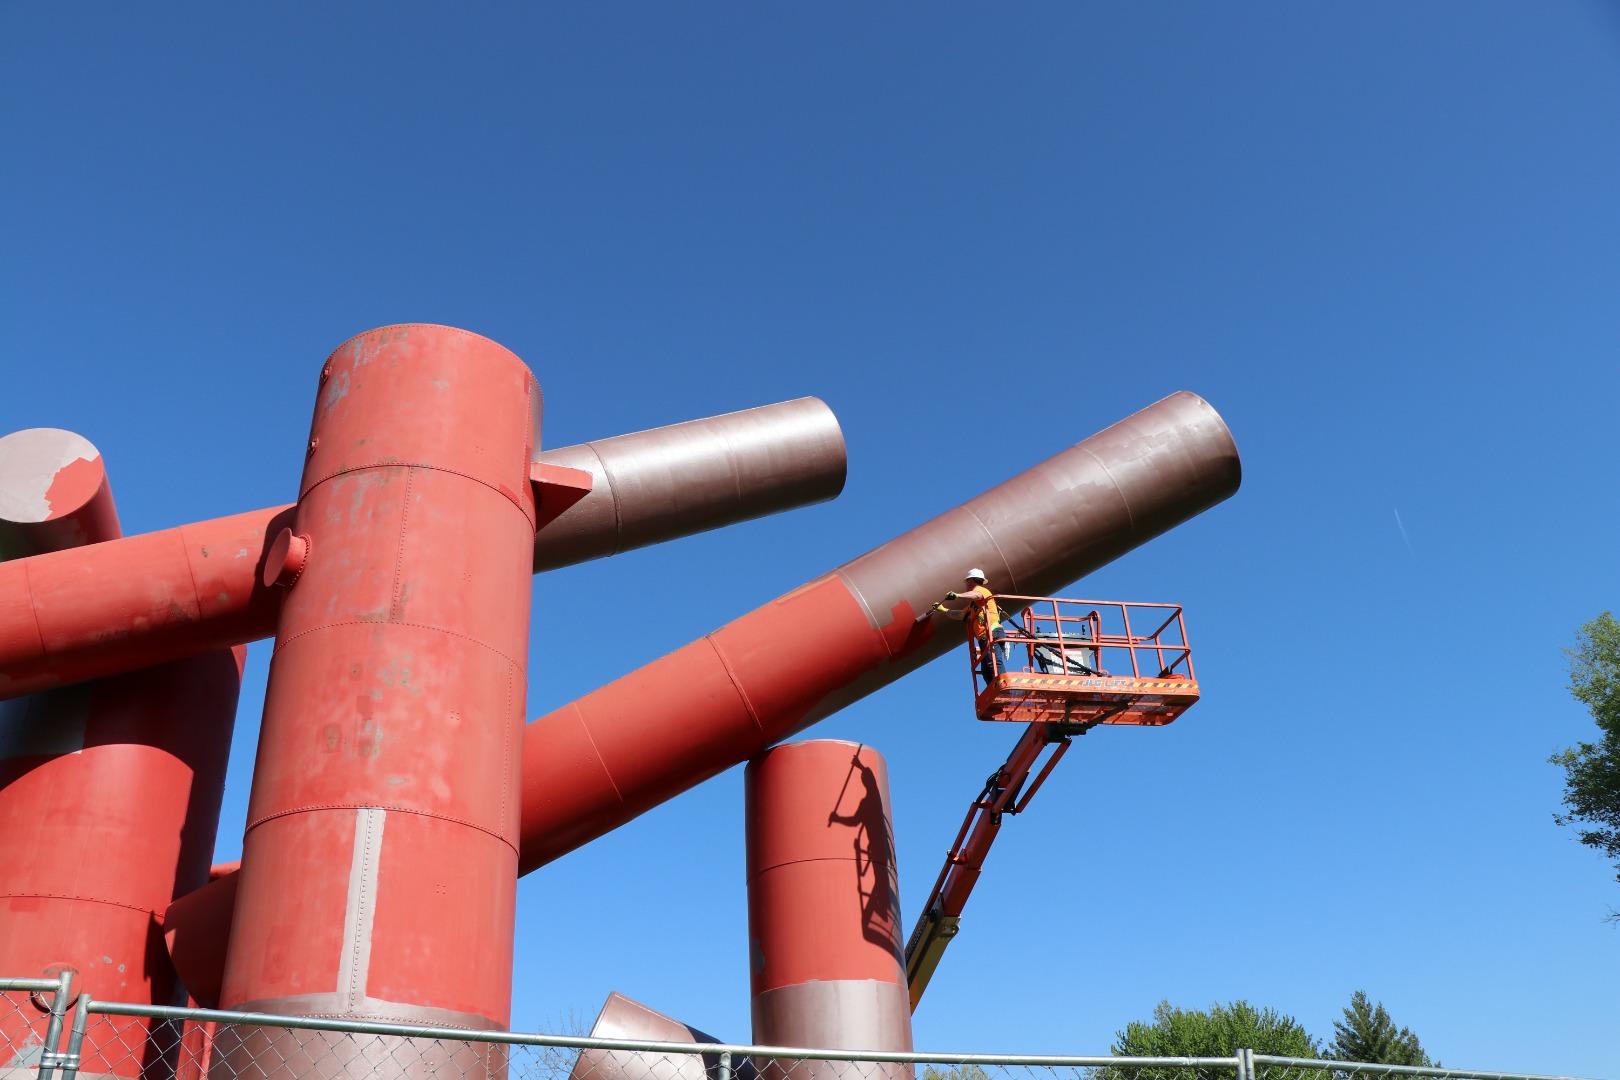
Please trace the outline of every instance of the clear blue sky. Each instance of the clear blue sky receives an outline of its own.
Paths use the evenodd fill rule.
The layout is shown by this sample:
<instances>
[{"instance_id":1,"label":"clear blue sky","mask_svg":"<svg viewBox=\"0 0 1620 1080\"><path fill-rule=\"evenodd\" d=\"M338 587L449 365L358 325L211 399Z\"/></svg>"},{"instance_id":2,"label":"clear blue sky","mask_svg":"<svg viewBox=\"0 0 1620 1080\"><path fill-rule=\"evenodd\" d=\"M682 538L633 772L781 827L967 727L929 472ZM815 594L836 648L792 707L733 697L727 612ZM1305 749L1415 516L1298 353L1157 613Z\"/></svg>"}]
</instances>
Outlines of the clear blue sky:
<instances>
[{"instance_id":1,"label":"clear blue sky","mask_svg":"<svg viewBox=\"0 0 1620 1080\"><path fill-rule=\"evenodd\" d=\"M1163 997L1188 1008L1241 997L1291 1013L1320 1035L1362 987L1448 1064L1620 1077L1620 930L1602 919L1620 900L1613 869L1551 822L1562 782L1545 757L1594 729L1564 689L1563 647L1579 623L1617 604L1614 424L1620 350L1620 7L1590 3L980 5L0 4L0 431L47 424L79 430L104 450L130 533L293 499L318 367L351 334L394 321L441 321L492 336L527 360L545 386L552 446L814 393L837 411L849 442L849 485L837 502L537 578L529 711L534 716L658 656L1178 388L1196 390L1223 412L1244 456L1245 486L1233 500L1077 585L1076 594L1185 602L1206 700L1172 728L1093 732L1003 838L915 1023L922 1048L1093 1054ZM611 988L735 1041L749 1036L740 769L523 880L514 1024L588 1023ZM889 756L908 925L968 802L1014 735L970 718L960 657L951 657L824 723L813 734L869 741ZM237 855L269 649L251 650L218 857ZM642 612L638 632L609 651L577 637L594 608ZM988 401L1007 433L982 441L962 415Z\"/></svg>"}]
</instances>

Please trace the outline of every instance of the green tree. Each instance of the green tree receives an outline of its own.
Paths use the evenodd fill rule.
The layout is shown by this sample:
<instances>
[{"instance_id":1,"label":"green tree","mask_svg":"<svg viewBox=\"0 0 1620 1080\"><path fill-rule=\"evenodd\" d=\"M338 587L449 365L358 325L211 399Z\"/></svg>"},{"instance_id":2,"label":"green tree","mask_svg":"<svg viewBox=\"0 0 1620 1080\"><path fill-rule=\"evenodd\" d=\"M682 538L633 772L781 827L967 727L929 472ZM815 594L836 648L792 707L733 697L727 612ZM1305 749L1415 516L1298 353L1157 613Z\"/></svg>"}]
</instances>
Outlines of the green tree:
<instances>
[{"instance_id":1,"label":"green tree","mask_svg":"<svg viewBox=\"0 0 1620 1080\"><path fill-rule=\"evenodd\" d=\"M1216 1004L1207 1012L1174 1008L1165 1000L1155 1007L1152 1023L1133 1022L1116 1034L1111 1053L1121 1056L1180 1056L1209 1057L1230 1056L1240 1049L1250 1049L1256 1053L1301 1058L1318 1057L1317 1043L1293 1017L1280 1014L1272 1008L1258 1009L1241 1000L1225 1006Z\"/></svg>"},{"instance_id":2,"label":"green tree","mask_svg":"<svg viewBox=\"0 0 1620 1080\"><path fill-rule=\"evenodd\" d=\"M1615 863L1620 881L1620 625L1607 610L1581 627L1576 636L1576 649L1568 650L1571 694L1589 709L1601 733L1598 742L1580 742L1548 759L1565 770L1564 813L1553 815L1557 824L1576 826L1580 842L1598 849Z\"/></svg>"},{"instance_id":3,"label":"green tree","mask_svg":"<svg viewBox=\"0 0 1620 1080\"><path fill-rule=\"evenodd\" d=\"M1382 1003L1372 1004L1364 991L1356 990L1344 1012L1344 1020L1334 1022L1334 1039L1325 1049L1327 1056L1346 1061L1429 1067L1435 1064L1423 1050L1416 1035L1404 1027L1397 1030Z\"/></svg>"},{"instance_id":4,"label":"green tree","mask_svg":"<svg viewBox=\"0 0 1620 1080\"><path fill-rule=\"evenodd\" d=\"M968 1064L941 1069L935 1066L926 1066L923 1072L923 1080L990 1080L989 1075L985 1070L976 1065Z\"/></svg>"}]
</instances>

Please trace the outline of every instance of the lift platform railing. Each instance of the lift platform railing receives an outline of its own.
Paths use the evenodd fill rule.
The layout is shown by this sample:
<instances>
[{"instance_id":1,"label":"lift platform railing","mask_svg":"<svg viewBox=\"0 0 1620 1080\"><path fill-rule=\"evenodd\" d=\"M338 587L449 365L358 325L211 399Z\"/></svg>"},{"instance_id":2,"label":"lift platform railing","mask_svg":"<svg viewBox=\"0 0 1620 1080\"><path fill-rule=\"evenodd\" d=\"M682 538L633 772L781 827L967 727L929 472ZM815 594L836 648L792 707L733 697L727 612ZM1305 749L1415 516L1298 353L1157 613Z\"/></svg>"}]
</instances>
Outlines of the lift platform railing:
<instances>
[{"instance_id":1,"label":"lift platform railing","mask_svg":"<svg viewBox=\"0 0 1620 1080\"><path fill-rule=\"evenodd\" d=\"M969 639L970 673L979 718L1019 722L1045 721L1084 726L1099 724L1158 725L1170 722L1197 699L1197 686L1181 605L1073 599L1004 594L993 597L1001 614L1001 624L990 641Z\"/></svg>"}]
</instances>

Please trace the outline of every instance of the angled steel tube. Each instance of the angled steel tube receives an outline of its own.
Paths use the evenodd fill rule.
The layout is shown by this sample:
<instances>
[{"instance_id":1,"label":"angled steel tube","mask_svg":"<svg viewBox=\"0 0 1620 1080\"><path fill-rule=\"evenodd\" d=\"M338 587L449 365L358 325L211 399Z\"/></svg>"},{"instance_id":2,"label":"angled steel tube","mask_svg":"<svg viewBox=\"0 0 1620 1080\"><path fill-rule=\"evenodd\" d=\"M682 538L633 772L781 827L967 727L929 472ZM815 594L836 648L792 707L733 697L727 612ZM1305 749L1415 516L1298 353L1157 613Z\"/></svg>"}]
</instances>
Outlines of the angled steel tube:
<instances>
[{"instance_id":1,"label":"angled steel tube","mask_svg":"<svg viewBox=\"0 0 1620 1080\"><path fill-rule=\"evenodd\" d=\"M914 670L962 643L959 624L920 616L972 566L984 567L994 592L1046 596L1230 496L1240 484L1240 462L1231 435L1215 410L1193 393L1177 392L979 496L676 651L529 724L524 741L521 870L531 871Z\"/></svg>"},{"instance_id":2,"label":"angled steel tube","mask_svg":"<svg viewBox=\"0 0 1620 1080\"><path fill-rule=\"evenodd\" d=\"M843 488L847 458L841 430L831 410L817 398L805 398L543 452L540 461L584 470L594 478L591 492L549 520L544 515L535 540L536 573L835 498Z\"/></svg>"},{"instance_id":3,"label":"angled steel tube","mask_svg":"<svg viewBox=\"0 0 1620 1080\"><path fill-rule=\"evenodd\" d=\"M279 506L45 555L37 539L26 551L34 556L0 564L0 700L261 639L275 631L281 591L264 584L263 573L270 541L292 521L293 507ZM593 489L577 502L550 509L543 500L533 549L536 573L833 498L842 489L846 466L842 435L831 411L816 398L801 399L543 452L538 462L581 469L593 476Z\"/></svg>"},{"instance_id":4,"label":"angled steel tube","mask_svg":"<svg viewBox=\"0 0 1620 1080\"><path fill-rule=\"evenodd\" d=\"M756 1074L747 1058L733 1060L723 1071L720 1054L671 1054L589 1048L581 1050L569 1075L569 1080L728 1080L753 1080ZM643 1040L663 1043L714 1044L718 1039L614 991L610 993L589 1034L591 1040Z\"/></svg>"}]
</instances>

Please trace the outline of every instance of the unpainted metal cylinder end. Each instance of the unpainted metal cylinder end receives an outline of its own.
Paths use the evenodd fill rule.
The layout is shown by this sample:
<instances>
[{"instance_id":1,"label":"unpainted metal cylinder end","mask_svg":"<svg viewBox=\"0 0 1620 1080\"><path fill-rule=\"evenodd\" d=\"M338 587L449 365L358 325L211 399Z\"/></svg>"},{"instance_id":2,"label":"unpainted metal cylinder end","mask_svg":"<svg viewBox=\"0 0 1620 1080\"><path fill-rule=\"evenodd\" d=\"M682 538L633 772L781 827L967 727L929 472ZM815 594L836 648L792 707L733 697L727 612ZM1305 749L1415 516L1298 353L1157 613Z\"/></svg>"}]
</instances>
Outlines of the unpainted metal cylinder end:
<instances>
[{"instance_id":1,"label":"unpainted metal cylinder end","mask_svg":"<svg viewBox=\"0 0 1620 1080\"><path fill-rule=\"evenodd\" d=\"M0 437L0 559L19 558L119 538L121 531L102 457L94 445L77 433L55 428L31 428Z\"/></svg>"}]
</instances>

